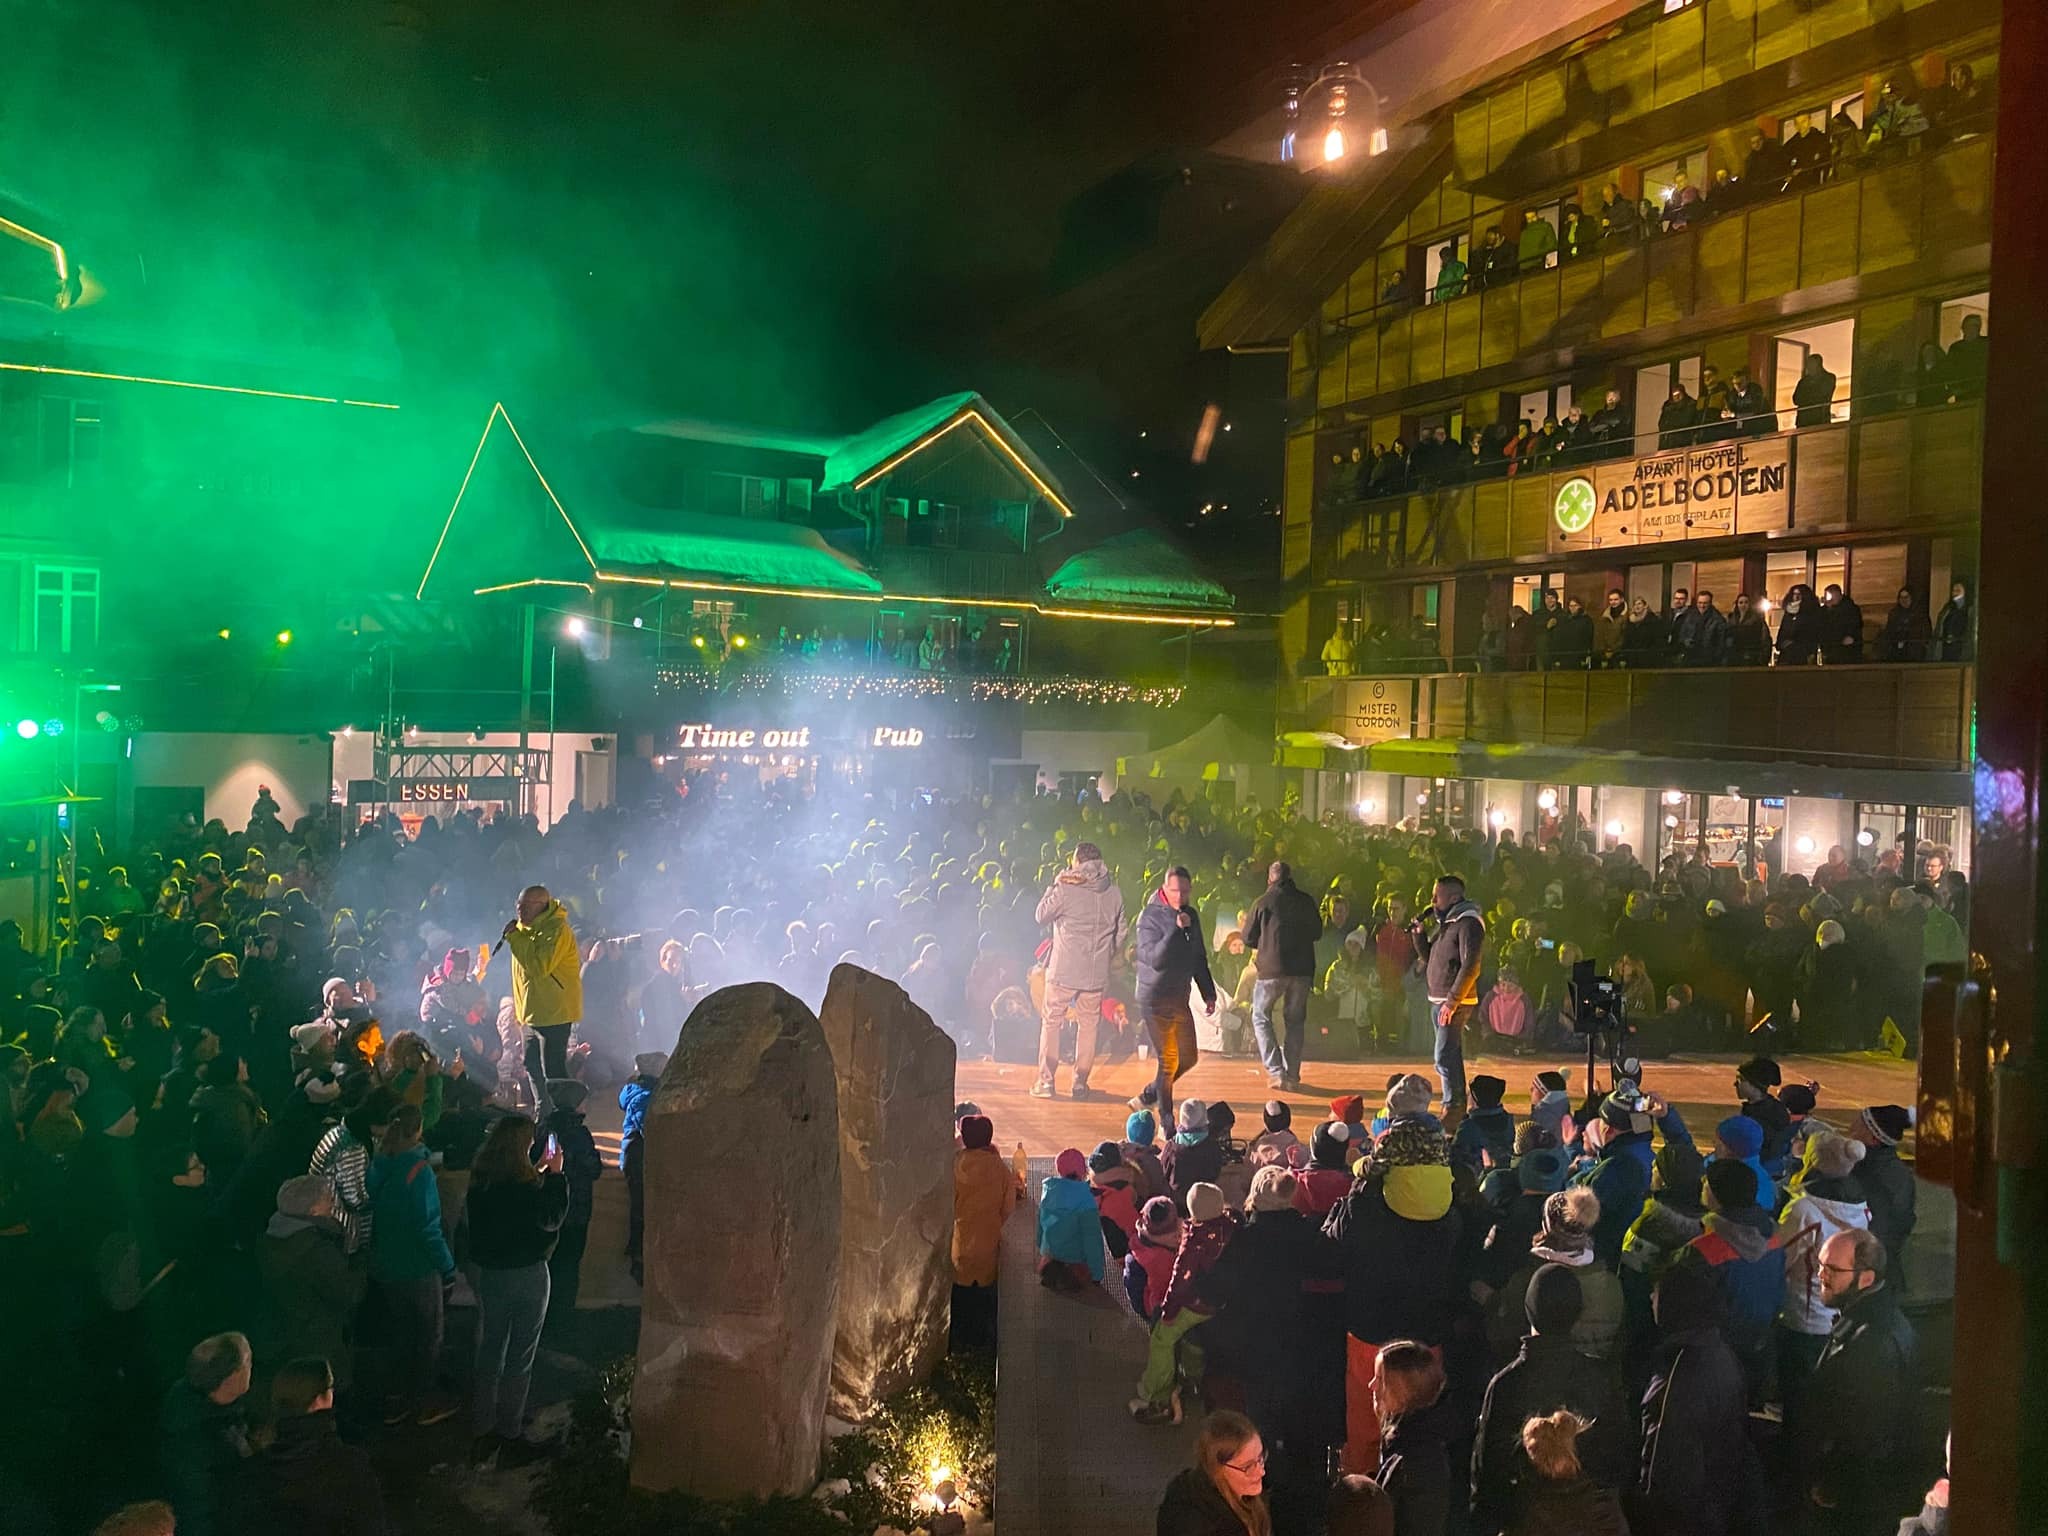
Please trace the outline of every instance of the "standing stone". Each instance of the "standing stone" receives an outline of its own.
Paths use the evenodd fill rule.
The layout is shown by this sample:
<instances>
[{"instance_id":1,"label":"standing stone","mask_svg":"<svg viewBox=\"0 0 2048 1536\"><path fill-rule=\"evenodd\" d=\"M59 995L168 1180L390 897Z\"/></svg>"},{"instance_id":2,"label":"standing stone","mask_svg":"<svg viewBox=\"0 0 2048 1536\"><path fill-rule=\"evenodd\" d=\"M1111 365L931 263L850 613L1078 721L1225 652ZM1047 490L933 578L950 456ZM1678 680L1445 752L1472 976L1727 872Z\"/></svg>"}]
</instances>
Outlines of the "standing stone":
<instances>
[{"instance_id":1,"label":"standing stone","mask_svg":"<svg viewBox=\"0 0 2048 1536\"><path fill-rule=\"evenodd\" d=\"M646 1117L645 1282L632 1410L632 1482L639 1488L721 1498L797 1493L812 1485L820 1453L835 1318L841 1210L838 1117L832 1059L817 1019L803 1003L774 984L753 983L715 991L687 1019Z\"/></svg>"},{"instance_id":2,"label":"standing stone","mask_svg":"<svg viewBox=\"0 0 2048 1536\"><path fill-rule=\"evenodd\" d=\"M833 970L820 1015L837 1073L842 1201L837 1328L832 1360L830 1406L835 1418L861 1423L885 1397L926 1376L946 1350L952 1280L954 1042L894 983L844 963Z\"/></svg>"}]
</instances>

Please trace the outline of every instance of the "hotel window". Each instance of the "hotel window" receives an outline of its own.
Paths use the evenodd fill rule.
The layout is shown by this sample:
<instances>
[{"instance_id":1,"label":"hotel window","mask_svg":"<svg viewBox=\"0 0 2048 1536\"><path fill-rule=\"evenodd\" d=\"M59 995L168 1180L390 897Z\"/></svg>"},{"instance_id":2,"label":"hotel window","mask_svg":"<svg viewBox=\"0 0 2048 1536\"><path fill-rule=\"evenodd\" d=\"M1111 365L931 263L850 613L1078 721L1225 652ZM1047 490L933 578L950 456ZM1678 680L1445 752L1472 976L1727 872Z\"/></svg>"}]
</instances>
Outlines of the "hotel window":
<instances>
[{"instance_id":1,"label":"hotel window","mask_svg":"<svg viewBox=\"0 0 2048 1536\"><path fill-rule=\"evenodd\" d=\"M1572 385L1567 383L1520 394L1516 413L1519 419L1530 421L1532 428L1540 429L1546 418L1552 418L1562 424L1568 415L1573 403Z\"/></svg>"},{"instance_id":2,"label":"hotel window","mask_svg":"<svg viewBox=\"0 0 2048 1536\"><path fill-rule=\"evenodd\" d=\"M101 592L99 571L84 567L37 565L35 572L34 648L41 653L72 653L90 649L97 641Z\"/></svg>"},{"instance_id":3,"label":"hotel window","mask_svg":"<svg viewBox=\"0 0 2048 1536\"><path fill-rule=\"evenodd\" d=\"M1681 384L1696 401L1699 394L1702 360L1700 356L1692 356L1637 369L1634 391L1635 431L1634 453L1640 455L1657 451L1659 417L1672 389Z\"/></svg>"},{"instance_id":4,"label":"hotel window","mask_svg":"<svg viewBox=\"0 0 2048 1536\"><path fill-rule=\"evenodd\" d=\"M47 395L41 399L42 468L46 476L61 481L69 489L96 482L101 456L102 413L99 401Z\"/></svg>"},{"instance_id":5,"label":"hotel window","mask_svg":"<svg viewBox=\"0 0 2048 1536\"><path fill-rule=\"evenodd\" d=\"M1469 264L1470 237L1466 231L1457 231L1422 242L1423 254L1423 269L1425 280L1423 295L1425 302L1435 302L1443 263L1443 251L1447 246L1454 250L1458 261ZM1454 293L1445 293L1446 299L1458 296L1469 288L1469 279L1467 284Z\"/></svg>"},{"instance_id":6,"label":"hotel window","mask_svg":"<svg viewBox=\"0 0 2048 1536\"><path fill-rule=\"evenodd\" d=\"M1677 184L1677 177L1682 171L1691 186L1703 194L1706 189L1706 150L1702 147L1668 160L1641 167L1641 196L1661 213Z\"/></svg>"},{"instance_id":7,"label":"hotel window","mask_svg":"<svg viewBox=\"0 0 2048 1536\"><path fill-rule=\"evenodd\" d=\"M1963 321L1969 316L1975 315L1988 335L1989 291L1947 300L1940 305L1938 320L1938 341L1945 351L1961 338Z\"/></svg>"},{"instance_id":8,"label":"hotel window","mask_svg":"<svg viewBox=\"0 0 2048 1536\"><path fill-rule=\"evenodd\" d=\"M1793 397L1809 356L1821 357L1824 368L1836 377L1829 419L1839 422L1848 420L1851 412L1852 369L1855 341L1855 318L1847 317L1774 336L1773 405L1783 423L1796 420Z\"/></svg>"}]
</instances>

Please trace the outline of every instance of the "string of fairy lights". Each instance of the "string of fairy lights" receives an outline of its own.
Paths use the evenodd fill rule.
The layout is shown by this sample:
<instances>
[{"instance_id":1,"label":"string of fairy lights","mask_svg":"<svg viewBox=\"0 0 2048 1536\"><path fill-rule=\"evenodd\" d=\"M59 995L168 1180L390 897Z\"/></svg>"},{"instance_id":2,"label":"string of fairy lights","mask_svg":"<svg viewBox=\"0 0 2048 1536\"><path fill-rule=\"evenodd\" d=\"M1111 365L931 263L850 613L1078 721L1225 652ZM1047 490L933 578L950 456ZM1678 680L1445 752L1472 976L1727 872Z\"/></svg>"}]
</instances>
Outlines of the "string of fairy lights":
<instances>
[{"instance_id":1,"label":"string of fairy lights","mask_svg":"<svg viewBox=\"0 0 2048 1536\"><path fill-rule=\"evenodd\" d=\"M1185 689L1179 684L1153 684L1069 675L1034 677L843 673L751 668L735 674L729 666L717 674L686 666L665 664L655 671L660 693L756 699L773 697L786 699L992 702L1026 704L1134 705L1168 709L1181 702Z\"/></svg>"}]
</instances>

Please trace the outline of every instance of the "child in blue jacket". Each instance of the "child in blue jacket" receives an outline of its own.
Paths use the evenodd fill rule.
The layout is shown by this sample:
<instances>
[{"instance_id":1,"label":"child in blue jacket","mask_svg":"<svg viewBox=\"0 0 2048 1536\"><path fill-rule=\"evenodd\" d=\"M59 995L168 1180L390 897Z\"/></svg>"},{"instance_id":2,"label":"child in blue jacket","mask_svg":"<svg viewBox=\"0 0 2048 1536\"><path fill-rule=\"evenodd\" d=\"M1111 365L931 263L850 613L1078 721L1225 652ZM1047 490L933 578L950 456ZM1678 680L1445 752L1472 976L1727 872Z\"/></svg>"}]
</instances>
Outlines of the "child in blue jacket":
<instances>
[{"instance_id":1,"label":"child in blue jacket","mask_svg":"<svg viewBox=\"0 0 2048 1536\"><path fill-rule=\"evenodd\" d=\"M1054 1176L1043 1181L1039 1204L1038 1240L1040 1281L1050 1289L1072 1293L1102 1281L1104 1265L1099 1211L1089 1182L1086 1156L1076 1148L1065 1149L1057 1156Z\"/></svg>"},{"instance_id":2,"label":"child in blue jacket","mask_svg":"<svg viewBox=\"0 0 2048 1536\"><path fill-rule=\"evenodd\" d=\"M669 1059L665 1052L649 1052L635 1056L636 1075L621 1087L618 1101L624 1116L619 1163L627 1184L629 1208L626 1256L636 1284L643 1280L644 1194L644 1120Z\"/></svg>"}]
</instances>

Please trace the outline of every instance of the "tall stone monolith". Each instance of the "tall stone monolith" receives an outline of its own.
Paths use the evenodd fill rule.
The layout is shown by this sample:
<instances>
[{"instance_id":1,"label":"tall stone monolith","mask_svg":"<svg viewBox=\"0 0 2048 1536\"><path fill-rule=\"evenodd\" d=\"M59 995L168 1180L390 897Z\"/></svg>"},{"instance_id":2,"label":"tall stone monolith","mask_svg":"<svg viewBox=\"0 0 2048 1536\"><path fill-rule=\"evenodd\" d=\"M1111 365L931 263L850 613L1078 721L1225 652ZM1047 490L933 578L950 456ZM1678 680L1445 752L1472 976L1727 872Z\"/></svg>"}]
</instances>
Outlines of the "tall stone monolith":
<instances>
[{"instance_id":1,"label":"tall stone monolith","mask_svg":"<svg viewBox=\"0 0 2048 1536\"><path fill-rule=\"evenodd\" d=\"M632 1483L653 1491L680 1489L712 1499L783 1494L807 1490L817 1474L834 1334L841 1213L838 1109L832 1057L817 1019L801 1001L771 983L750 983L713 992L688 1017L646 1118L644 1291L632 1412Z\"/></svg>"},{"instance_id":2,"label":"tall stone monolith","mask_svg":"<svg viewBox=\"0 0 2048 1536\"><path fill-rule=\"evenodd\" d=\"M832 1415L850 1422L863 1421L881 1400L929 1373L946 1349L952 1280L954 1043L895 983L844 963L833 970L819 1016L837 1071L841 1191L839 1294L829 1402Z\"/></svg>"}]
</instances>

